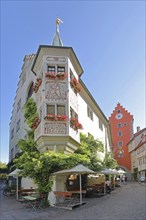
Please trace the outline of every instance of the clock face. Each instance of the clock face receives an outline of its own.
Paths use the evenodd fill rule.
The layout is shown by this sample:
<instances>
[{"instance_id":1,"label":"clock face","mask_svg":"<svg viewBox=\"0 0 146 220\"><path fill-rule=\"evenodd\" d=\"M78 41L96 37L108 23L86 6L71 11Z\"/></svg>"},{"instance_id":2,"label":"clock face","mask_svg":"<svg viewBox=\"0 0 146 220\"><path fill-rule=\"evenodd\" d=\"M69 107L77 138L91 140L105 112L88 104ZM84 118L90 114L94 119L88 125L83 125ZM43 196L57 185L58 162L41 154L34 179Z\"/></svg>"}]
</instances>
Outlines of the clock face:
<instances>
[{"instance_id":1,"label":"clock face","mask_svg":"<svg viewBox=\"0 0 146 220\"><path fill-rule=\"evenodd\" d=\"M115 117L117 118L115 119L120 119L124 116L120 113L119 113L118 114L117 113Z\"/></svg>"}]
</instances>

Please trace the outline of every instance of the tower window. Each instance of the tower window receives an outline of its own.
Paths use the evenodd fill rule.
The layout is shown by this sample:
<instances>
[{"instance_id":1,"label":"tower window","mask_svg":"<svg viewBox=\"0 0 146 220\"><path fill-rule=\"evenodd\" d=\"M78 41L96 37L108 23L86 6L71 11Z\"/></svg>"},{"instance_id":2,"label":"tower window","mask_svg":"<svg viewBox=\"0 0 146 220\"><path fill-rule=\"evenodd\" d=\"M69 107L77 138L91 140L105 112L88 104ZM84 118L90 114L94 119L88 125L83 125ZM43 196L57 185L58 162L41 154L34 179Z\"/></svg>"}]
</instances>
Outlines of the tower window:
<instances>
[{"instance_id":1,"label":"tower window","mask_svg":"<svg viewBox=\"0 0 146 220\"><path fill-rule=\"evenodd\" d=\"M119 141L118 144L119 147L123 146L123 145L122 141Z\"/></svg>"},{"instance_id":2,"label":"tower window","mask_svg":"<svg viewBox=\"0 0 146 220\"><path fill-rule=\"evenodd\" d=\"M122 127L122 123L118 123L117 126L118 128Z\"/></svg>"},{"instance_id":3,"label":"tower window","mask_svg":"<svg viewBox=\"0 0 146 220\"><path fill-rule=\"evenodd\" d=\"M118 131L118 136L122 136L122 131Z\"/></svg>"}]
</instances>

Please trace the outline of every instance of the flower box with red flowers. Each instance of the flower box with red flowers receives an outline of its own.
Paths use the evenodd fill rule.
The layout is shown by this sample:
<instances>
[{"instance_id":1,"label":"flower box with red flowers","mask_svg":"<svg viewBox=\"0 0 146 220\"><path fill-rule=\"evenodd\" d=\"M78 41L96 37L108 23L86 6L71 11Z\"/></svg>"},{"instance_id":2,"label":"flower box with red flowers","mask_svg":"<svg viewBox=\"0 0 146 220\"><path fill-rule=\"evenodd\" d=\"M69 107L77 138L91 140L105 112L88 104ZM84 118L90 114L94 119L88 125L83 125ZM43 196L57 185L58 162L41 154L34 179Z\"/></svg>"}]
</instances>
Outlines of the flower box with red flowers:
<instances>
[{"instance_id":1,"label":"flower box with red flowers","mask_svg":"<svg viewBox=\"0 0 146 220\"><path fill-rule=\"evenodd\" d=\"M36 81L33 87L33 91L36 93L38 90L42 82L42 79L38 78L36 79L37 83Z\"/></svg>"},{"instance_id":2,"label":"flower box with red flowers","mask_svg":"<svg viewBox=\"0 0 146 220\"><path fill-rule=\"evenodd\" d=\"M80 92L80 85L76 78L74 77L70 82L71 87L73 88L76 93Z\"/></svg>"},{"instance_id":3,"label":"flower box with red flowers","mask_svg":"<svg viewBox=\"0 0 146 220\"><path fill-rule=\"evenodd\" d=\"M31 127L33 128L31 129L36 129L40 123L41 121L37 116L34 121L34 122Z\"/></svg>"},{"instance_id":4,"label":"flower box with red flowers","mask_svg":"<svg viewBox=\"0 0 146 220\"><path fill-rule=\"evenodd\" d=\"M74 130L83 129L83 127L81 123L79 123L78 119L73 117L71 117L70 122L71 126Z\"/></svg>"},{"instance_id":5,"label":"flower box with red flowers","mask_svg":"<svg viewBox=\"0 0 146 220\"><path fill-rule=\"evenodd\" d=\"M62 80L66 78L67 76L68 75L64 72L57 72L56 76L58 79L62 79Z\"/></svg>"},{"instance_id":6,"label":"flower box with red flowers","mask_svg":"<svg viewBox=\"0 0 146 220\"><path fill-rule=\"evenodd\" d=\"M44 120L45 119L51 121L66 121L67 120L67 116L63 115L47 114L49 115L45 116Z\"/></svg>"},{"instance_id":7,"label":"flower box with red flowers","mask_svg":"<svg viewBox=\"0 0 146 220\"><path fill-rule=\"evenodd\" d=\"M45 75L47 78L54 79L56 78L56 73L54 72L49 72L45 73Z\"/></svg>"}]
</instances>

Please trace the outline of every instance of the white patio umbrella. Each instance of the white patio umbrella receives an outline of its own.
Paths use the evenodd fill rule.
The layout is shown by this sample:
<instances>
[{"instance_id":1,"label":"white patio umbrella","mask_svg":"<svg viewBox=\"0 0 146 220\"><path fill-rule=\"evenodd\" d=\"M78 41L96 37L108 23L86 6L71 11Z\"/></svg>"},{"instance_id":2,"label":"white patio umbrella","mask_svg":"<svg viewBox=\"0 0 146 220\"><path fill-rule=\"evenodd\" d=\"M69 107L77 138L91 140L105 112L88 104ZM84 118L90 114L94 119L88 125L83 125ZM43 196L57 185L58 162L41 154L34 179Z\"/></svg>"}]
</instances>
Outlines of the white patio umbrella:
<instances>
[{"instance_id":1,"label":"white patio umbrella","mask_svg":"<svg viewBox=\"0 0 146 220\"><path fill-rule=\"evenodd\" d=\"M105 174L113 174L114 175L119 174L117 170L107 169L103 169L105 170L101 170L100 173Z\"/></svg>"},{"instance_id":2,"label":"white patio umbrella","mask_svg":"<svg viewBox=\"0 0 146 220\"><path fill-rule=\"evenodd\" d=\"M80 186L80 206L82 203L82 180L81 175L84 174L90 174L95 173L94 171L86 167L81 164L78 165L70 169L66 170L59 171L52 174L57 175L67 173L74 173L79 174Z\"/></svg>"},{"instance_id":3,"label":"white patio umbrella","mask_svg":"<svg viewBox=\"0 0 146 220\"><path fill-rule=\"evenodd\" d=\"M14 176L12 177L16 178L16 198L18 201L18 177L21 176L20 173L21 170L19 169L15 169L15 170L8 174L8 176Z\"/></svg>"},{"instance_id":4,"label":"white patio umbrella","mask_svg":"<svg viewBox=\"0 0 146 220\"><path fill-rule=\"evenodd\" d=\"M102 170L99 172L105 175L107 174L108 175L115 175L120 174L116 171L118 170L109 169L106 169ZM104 182L104 195L106 192L106 186ZM114 187L115 189L115 185L114 183Z\"/></svg>"},{"instance_id":5,"label":"white patio umbrella","mask_svg":"<svg viewBox=\"0 0 146 220\"><path fill-rule=\"evenodd\" d=\"M123 170L121 169L117 171L119 175L120 174L124 174L127 173Z\"/></svg>"}]
</instances>

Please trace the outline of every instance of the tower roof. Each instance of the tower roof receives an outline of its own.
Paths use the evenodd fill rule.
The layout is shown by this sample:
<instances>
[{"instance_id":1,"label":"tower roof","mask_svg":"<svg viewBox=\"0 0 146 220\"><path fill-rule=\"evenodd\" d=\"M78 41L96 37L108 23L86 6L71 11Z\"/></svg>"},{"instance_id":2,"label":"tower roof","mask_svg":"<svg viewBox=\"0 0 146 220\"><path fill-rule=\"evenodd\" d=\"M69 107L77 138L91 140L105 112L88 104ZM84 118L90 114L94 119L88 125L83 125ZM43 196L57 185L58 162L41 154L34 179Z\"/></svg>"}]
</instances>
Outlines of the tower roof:
<instances>
[{"instance_id":1,"label":"tower roof","mask_svg":"<svg viewBox=\"0 0 146 220\"><path fill-rule=\"evenodd\" d=\"M55 46L63 46L62 40L61 40L59 32L59 24L62 23L63 23L58 17L56 20L56 31L55 35L53 39L52 45Z\"/></svg>"}]
</instances>

